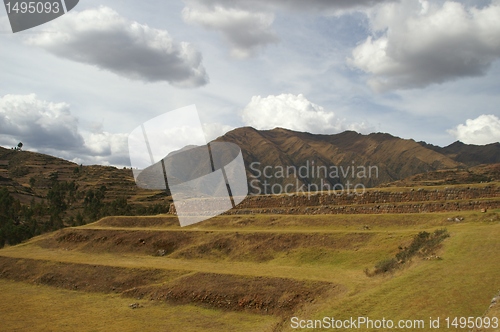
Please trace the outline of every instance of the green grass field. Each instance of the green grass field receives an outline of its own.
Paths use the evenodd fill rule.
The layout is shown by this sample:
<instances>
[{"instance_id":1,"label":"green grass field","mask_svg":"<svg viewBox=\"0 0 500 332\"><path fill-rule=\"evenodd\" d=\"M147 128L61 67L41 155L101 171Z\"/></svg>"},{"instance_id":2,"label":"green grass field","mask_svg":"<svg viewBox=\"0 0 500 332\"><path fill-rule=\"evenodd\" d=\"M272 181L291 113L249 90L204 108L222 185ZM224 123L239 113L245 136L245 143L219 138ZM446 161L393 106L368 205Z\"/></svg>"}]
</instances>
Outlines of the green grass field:
<instances>
[{"instance_id":1,"label":"green grass field","mask_svg":"<svg viewBox=\"0 0 500 332\"><path fill-rule=\"evenodd\" d=\"M89 225L59 231L34 238L20 245L0 250L0 312L0 331L294 331L291 318L309 319L367 317L371 319L424 320L427 328L403 330L427 331L430 317L443 321L446 317L481 317L486 313L491 299L500 290L500 210L490 210L485 214L476 211L437 213L369 215L320 215L316 216L266 215L219 216L209 221L184 228L177 227L175 217L111 217ZM416 257L402 268L390 273L368 277L363 270L373 268L378 261L394 257L401 247L407 246L415 235L423 231L431 232L445 227L450 235L436 252L442 259L428 260ZM130 303L138 303L143 307L133 310L129 308ZM465 218L461 222L447 221L457 216ZM157 250L165 250L165 255L157 255ZM363 328L355 330L384 330ZM488 313L494 316L499 310Z\"/></svg>"}]
</instances>

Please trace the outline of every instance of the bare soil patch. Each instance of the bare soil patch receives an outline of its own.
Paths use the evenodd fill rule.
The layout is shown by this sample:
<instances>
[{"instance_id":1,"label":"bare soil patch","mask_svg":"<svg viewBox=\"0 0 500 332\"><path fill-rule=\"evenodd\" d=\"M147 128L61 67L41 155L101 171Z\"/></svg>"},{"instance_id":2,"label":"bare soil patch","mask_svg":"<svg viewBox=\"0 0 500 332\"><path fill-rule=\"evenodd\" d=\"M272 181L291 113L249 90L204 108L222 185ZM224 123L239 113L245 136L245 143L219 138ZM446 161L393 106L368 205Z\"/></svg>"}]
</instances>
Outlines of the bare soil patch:
<instances>
[{"instance_id":1,"label":"bare soil patch","mask_svg":"<svg viewBox=\"0 0 500 332\"><path fill-rule=\"evenodd\" d=\"M282 278L260 277L252 277L206 273L196 273L185 276L165 285L160 285L141 287L126 291L125 295L136 298L156 300L163 300L174 303L184 304L188 303L234 311L247 311L265 314L283 315L292 312L303 304L312 302L322 295L335 296L341 293L341 287L332 283L303 281Z\"/></svg>"}]
</instances>

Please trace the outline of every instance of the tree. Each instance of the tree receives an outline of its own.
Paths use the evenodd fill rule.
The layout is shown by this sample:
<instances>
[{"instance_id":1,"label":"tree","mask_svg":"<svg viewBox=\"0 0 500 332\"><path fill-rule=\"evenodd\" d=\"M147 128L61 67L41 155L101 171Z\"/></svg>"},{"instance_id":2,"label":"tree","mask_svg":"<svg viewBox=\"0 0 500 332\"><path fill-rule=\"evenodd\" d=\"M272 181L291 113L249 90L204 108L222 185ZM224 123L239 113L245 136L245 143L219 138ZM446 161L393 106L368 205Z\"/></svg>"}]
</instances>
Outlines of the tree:
<instances>
[{"instance_id":1,"label":"tree","mask_svg":"<svg viewBox=\"0 0 500 332\"><path fill-rule=\"evenodd\" d=\"M21 142L19 142L16 147L13 147L12 149L17 151L21 151L23 146L23 143Z\"/></svg>"},{"instance_id":2,"label":"tree","mask_svg":"<svg viewBox=\"0 0 500 332\"><path fill-rule=\"evenodd\" d=\"M84 214L88 216L93 221L99 219L101 216L101 211L104 206L103 201L105 197L105 193L107 189L105 186L101 186L99 189L93 190L88 190L83 203L84 207Z\"/></svg>"},{"instance_id":3,"label":"tree","mask_svg":"<svg viewBox=\"0 0 500 332\"><path fill-rule=\"evenodd\" d=\"M34 235L29 226L22 217L32 217L25 207L24 211L19 201L19 200L13 198L5 187L0 190L0 248L7 244L13 245L19 243L28 238Z\"/></svg>"},{"instance_id":4,"label":"tree","mask_svg":"<svg viewBox=\"0 0 500 332\"><path fill-rule=\"evenodd\" d=\"M52 216L58 216L67 209L66 196L67 192L66 183L55 182L51 189L48 191L47 198L49 205L49 209Z\"/></svg>"},{"instance_id":5,"label":"tree","mask_svg":"<svg viewBox=\"0 0 500 332\"><path fill-rule=\"evenodd\" d=\"M55 171L51 173L50 172L49 179L51 182L53 186L56 182L57 182L59 177L59 172L57 171Z\"/></svg>"}]
</instances>

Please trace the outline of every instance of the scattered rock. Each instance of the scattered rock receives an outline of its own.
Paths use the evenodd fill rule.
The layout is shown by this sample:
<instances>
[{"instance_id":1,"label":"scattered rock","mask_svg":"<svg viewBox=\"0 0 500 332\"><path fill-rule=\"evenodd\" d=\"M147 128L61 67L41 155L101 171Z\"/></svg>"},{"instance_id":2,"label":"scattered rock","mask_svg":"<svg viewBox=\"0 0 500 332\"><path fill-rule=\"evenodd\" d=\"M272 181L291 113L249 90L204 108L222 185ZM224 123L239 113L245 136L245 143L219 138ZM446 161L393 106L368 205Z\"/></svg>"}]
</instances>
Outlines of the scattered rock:
<instances>
[{"instance_id":1,"label":"scattered rock","mask_svg":"<svg viewBox=\"0 0 500 332\"><path fill-rule=\"evenodd\" d=\"M423 260L442 260L442 258L440 256L436 255L431 255L423 258L425 259Z\"/></svg>"},{"instance_id":2,"label":"scattered rock","mask_svg":"<svg viewBox=\"0 0 500 332\"><path fill-rule=\"evenodd\" d=\"M143 306L138 303L133 303L129 305L129 308L133 309L137 309L142 307Z\"/></svg>"},{"instance_id":3,"label":"scattered rock","mask_svg":"<svg viewBox=\"0 0 500 332\"><path fill-rule=\"evenodd\" d=\"M160 256L161 257L165 256L167 252L165 252L167 251L163 249L159 249L156 253L156 256Z\"/></svg>"}]
</instances>

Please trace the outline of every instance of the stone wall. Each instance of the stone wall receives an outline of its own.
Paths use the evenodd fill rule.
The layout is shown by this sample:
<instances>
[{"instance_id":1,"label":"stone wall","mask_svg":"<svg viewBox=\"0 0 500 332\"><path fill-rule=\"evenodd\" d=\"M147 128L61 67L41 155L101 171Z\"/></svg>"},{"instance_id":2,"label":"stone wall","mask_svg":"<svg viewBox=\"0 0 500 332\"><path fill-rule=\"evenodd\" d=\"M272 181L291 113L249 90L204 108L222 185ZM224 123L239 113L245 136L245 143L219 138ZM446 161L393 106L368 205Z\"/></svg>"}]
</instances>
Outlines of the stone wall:
<instances>
[{"instance_id":1,"label":"stone wall","mask_svg":"<svg viewBox=\"0 0 500 332\"><path fill-rule=\"evenodd\" d=\"M337 195L333 193L306 194L272 196L274 195L258 196L248 196L237 208L241 209L250 208L262 208L279 206L284 207L288 206L292 207L311 206L334 205L356 205L417 202L440 201L473 200L491 198L500 198L500 189L495 186L487 186L479 188L473 188L469 187L461 188L452 188L440 190L433 190L421 189L397 192L371 190L363 194L345 193L341 195Z\"/></svg>"},{"instance_id":2,"label":"stone wall","mask_svg":"<svg viewBox=\"0 0 500 332\"><path fill-rule=\"evenodd\" d=\"M486 185L482 187L455 187L439 189L412 189L398 192L381 190L370 190L363 194L345 193L339 196L333 193L319 193L284 195L269 195L249 196L234 208L225 214L258 214L262 213L275 214L367 214L390 213L407 213L438 212L468 210L483 210L500 208L500 187L493 185ZM202 213L210 208L211 201L200 199L193 214ZM175 206L171 205L170 213L175 213Z\"/></svg>"}]
</instances>

